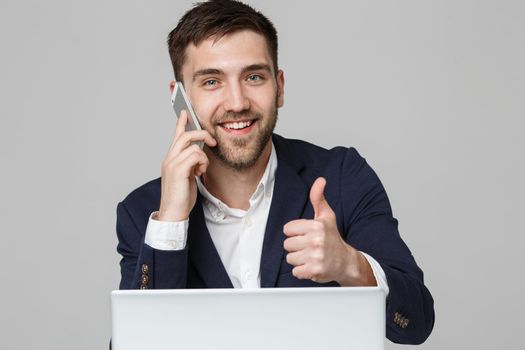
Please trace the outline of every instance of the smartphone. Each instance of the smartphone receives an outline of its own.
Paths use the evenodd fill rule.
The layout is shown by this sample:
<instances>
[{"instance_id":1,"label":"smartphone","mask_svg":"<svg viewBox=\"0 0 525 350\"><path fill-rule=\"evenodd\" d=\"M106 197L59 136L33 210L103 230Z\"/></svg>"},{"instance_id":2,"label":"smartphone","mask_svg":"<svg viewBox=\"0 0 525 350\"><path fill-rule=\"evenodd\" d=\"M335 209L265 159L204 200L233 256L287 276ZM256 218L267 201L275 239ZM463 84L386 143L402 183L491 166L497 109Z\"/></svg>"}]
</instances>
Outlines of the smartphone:
<instances>
[{"instance_id":1,"label":"smartphone","mask_svg":"<svg viewBox=\"0 0 525 350\"><path fill-rule=\"evenodd\" d=\"M198 130L202 130L198 120L188 97L181 82L177 81L175 84L173 92L171 99L172 105L178 119L182 110L186 110L188 115L188 120L185 129L187 131ZM196 142L202 150L203 146L203 142Z\"/></svg>"}]
</instances>

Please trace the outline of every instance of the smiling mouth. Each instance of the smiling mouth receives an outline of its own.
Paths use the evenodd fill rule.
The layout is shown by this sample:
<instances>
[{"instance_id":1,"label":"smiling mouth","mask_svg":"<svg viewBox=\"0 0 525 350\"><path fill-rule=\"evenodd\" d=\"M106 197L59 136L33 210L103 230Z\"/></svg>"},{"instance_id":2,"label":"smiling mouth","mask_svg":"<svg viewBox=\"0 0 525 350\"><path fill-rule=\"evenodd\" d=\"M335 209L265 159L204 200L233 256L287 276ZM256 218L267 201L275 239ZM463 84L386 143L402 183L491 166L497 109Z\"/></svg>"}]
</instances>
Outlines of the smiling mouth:
<instances>
[{"instance_id":1,"label":"smiling mouth","mask_svg":"<svg viewBox=\"0 0 525 350\"><path fill-rule=\"evenodd\" d=\"M236 130L242 130L250 128L256 121L256 119L252 119L254 120L247 120L234 122L230 122L220 123L219 125L224 129L233 131Z\"/></svg>"}]
</instances>

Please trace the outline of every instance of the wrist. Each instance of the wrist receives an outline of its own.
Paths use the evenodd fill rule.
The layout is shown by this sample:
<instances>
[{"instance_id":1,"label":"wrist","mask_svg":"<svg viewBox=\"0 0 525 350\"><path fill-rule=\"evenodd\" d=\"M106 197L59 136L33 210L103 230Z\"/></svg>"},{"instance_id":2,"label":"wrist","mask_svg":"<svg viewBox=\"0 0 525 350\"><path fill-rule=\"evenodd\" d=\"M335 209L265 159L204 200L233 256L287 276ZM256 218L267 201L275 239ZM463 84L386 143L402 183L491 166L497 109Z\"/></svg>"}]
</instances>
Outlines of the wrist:
<instances>
[{"instance_id":1,"label":"wrist","mask_svg":"<svg viewBox=\"0 0 525 350\"><path fill-rule=\"evenodd\" d=\"M377 284L371 267L366 258L356 249L345 243L345 258L343 259L344 263L340 277L337 281L341 286L376 286Z\"/></svg>"},{"instance_id":2,"label":"wrist","mask_svg":"<svg viewBox=\"0 0 525 350\"><path fill-rule=\"evenodd\" d=\"M188 219L188 215L184 215L179 213L162 210L162 208L158 210L160 211L155 212L152 217L154 220L166 222L175 222L184 221Z\"/></svg>"}]
</instances>

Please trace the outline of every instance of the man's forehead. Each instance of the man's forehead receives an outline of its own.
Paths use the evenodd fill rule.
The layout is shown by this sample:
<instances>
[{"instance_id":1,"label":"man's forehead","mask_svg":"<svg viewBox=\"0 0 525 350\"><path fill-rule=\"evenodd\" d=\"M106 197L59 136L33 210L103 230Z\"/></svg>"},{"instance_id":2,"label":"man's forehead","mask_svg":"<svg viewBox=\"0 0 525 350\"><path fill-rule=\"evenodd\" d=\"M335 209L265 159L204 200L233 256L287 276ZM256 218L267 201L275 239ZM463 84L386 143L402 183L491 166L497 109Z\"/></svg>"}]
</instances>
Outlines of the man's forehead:
<instances>
[{"instance_id":1,"label":"man's forehead","mask_svg":"<svg viewBox=\"0 0 525 350\"><path fill-rule=\"evenodd\" d=\"M220 38L212 37L202 41L196 45L191 42L187 47L185 53L185 61L182 68L183 72L190 73L199 70L211 68L222 70L236 70L255 63L259 64L263 63L273 67L271 63L272 61L266 40L262 35L251 31L245 30L224 35Z\"/></svg>"}]
</instances>

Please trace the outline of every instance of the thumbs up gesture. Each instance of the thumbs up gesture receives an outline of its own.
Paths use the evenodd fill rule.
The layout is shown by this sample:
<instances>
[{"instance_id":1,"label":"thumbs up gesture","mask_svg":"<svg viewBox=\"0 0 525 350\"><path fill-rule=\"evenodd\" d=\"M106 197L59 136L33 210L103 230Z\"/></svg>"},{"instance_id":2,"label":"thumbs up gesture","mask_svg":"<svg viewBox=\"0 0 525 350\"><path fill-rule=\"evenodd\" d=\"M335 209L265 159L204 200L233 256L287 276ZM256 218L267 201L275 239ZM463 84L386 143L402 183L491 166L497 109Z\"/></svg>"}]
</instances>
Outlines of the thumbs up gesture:
<instances>
[{"instance_id":1,"label":"thumbs up gesture","mask_svg":"<svg viewBox=\"0 0 525 350\"><path fill-rule=\"evenodd\" d=\"M336 281L342 286L371 285L376 285L376 281L371 268L366 259L362 254L344 241L338 231L336 223L336 216L324 196L324 191L327 181L321 177L315 180L310 191L310 201L314 210L314 219L301 219L290 221L284 226L283 231L288 238L284 241L284 248L288 253L286 257L287 262L294 266L292 272L295 277L301 279L309 279L321 283Z\"/></svg>"}]
</instances>

